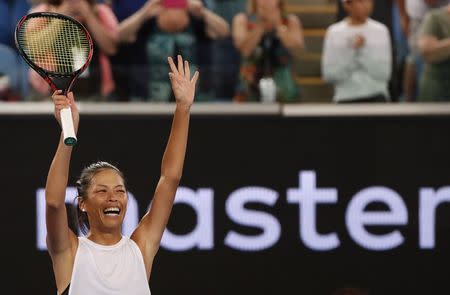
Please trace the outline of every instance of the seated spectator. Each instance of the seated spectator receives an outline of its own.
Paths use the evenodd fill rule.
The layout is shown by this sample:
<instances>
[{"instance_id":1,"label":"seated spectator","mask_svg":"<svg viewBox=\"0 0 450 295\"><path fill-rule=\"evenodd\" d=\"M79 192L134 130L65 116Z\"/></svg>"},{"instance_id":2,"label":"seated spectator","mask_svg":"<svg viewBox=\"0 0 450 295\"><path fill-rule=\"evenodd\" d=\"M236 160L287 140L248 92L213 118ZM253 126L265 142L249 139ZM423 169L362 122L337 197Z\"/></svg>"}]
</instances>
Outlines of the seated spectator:
<instances>
[{"instance_id":1,"label":"seated spectator","mask_svg":"<svg viewBox=\"0 0 450 295\"><path fill-rule=\"evenodd\" d=\"M242 12L233 18L232 32L234 44L241 55L240 81L235 98L236 101L265 101L265 82L270 81L269 85L274 84L276 88L274 92L277 100L281 102L291 102L299 100L299 91L292 68L294 56L298 56L304 47L304 39L302 26L298 16L285 13L283 0L250 0L248 14Z\"/></svg>"},{"instance_id":2,"label":"seated spectator","mask_svg":"<svg viewBox=\"0 0 450 295\"><path fill-rule=\"evenodd\" d=\"M322 71L323 79L333 84L335 88L334 101L338 103L355 102L385 102L389 100L388 85L391 76L392 62L392 50L390 36L386 26L369 18L373 9L373 0L342 0L345 9L348 14L347 18L329 27L326 34L324 44L324 51L322 59Z\"/></svg>"},{"instance_id":3,"label":"seated spectator","mask_svg":"<svg viewBox=\"0 0 450 295\"><path fill-rule=\"evenodd\" d=\"M450 101L450 83L449 83L450 69L450 5L439 9L433 10L427 14L419 31L418 46L422 54L425 61L425 67L420 84L420 88L419 92L418 101Z\"/></svg>"},{"instance_id":4,"label":"seated spectator","mask_svg":"<svg viewBox=\"0 0 450 295\"><path fill-rule=\"evenodd\" d=\"M108 56L116 54L118 39L118 23L110 8L105 4L96 4L96 0L47 0L42 4L38 5L32 9L32 12L56 12L71 16L86 25L94 41L94 54L90 65L86 71L81 75L75 84L74 89L79 95L80 99L98 100L99 99L105 100L111 94L115 87L110 64ZM40 93L43 97L47 97L50 92L50 89L46 82L35 72L31 70L30 75L30 82L34 89Z\"/></svg>"},{"instance_id":5,"label":"seated spectator","mask_svg":"<svg viewBox=\"0 0 450 295\"><path fill-rule=\"evenodd\" d=\"M173 8L168 2L157 0L149 0L143 7L120 24L120 34L122 42L134 42L142 27L147 27L149 36L146 44L147 60L149 69L148 100L152 101L165 102L173 100L170 83L167 77L167 56L180 54L191 62L191 70L195 71L198 67L200 57L204 58L205 52L201 52L203 45L207 44L209 39L223 38L229 35L229 25L220 17L204 6L200 0L187 0L184 7ZM200 83L200 90L196 100L203 101L212 99L211 95L205 94L204 89ZM207 73L203 73L200 81L208 77Z\"/></svg>"}]
</instances>

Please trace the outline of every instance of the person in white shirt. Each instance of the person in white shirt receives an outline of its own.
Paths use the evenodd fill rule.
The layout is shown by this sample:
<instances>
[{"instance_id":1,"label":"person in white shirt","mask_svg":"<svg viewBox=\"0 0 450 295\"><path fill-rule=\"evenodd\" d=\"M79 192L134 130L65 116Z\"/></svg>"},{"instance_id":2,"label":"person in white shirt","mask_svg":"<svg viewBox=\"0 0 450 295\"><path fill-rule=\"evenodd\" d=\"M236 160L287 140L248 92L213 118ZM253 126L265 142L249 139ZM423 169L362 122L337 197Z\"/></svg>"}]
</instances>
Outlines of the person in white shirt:
<instances>
[{"instance_id":1,"label":"person in white shirt","mask_svg":"<svg viewBox=\"0 0 450 295\"><path fill-rule=\"evenodd\" d=\"M77 184L78 194L78 215L82 228L86 229L86 237L79 237L69 228L65 204L65 196L72 148L64 144L62 135L48 174L45 193L46 205L47 245L52 261L58 294L71 295L93 294L98 295L151 295L148 282L154 258L158 250L173 204L178 185L182 174L187 142L191 106L194 99L196 84L199 74L195 73L192 79L188 62L183 62L182 57L178 55L178 68L169 57L170 72L169 76L176 101L176 106L170 135L162 161L160 178L153 197L151 207L129 238L122 235L121 231L126 211L128 198L126 186L123 175L117 168L106 162L95 163L84 169ZM72 111L75 130L78 130L79 114L71 92L65 97L61 91L56 91L52 97L54 102L56 119L61 125L60 110L69 107Z\"/></svg>"},{"instance_id":2,"label":"person in white shirt","mask_svg":"<svg viewBox=\"0 0 450 295\"><path fill-rule=\"evenodd\" d=\"M322 75L324 80L333 84L335 88L334 101L338 103L353 102L384 102L389 101L388 85L392 70L392 47L388 27L370 18L373 8L373 0L342 0L344 8L348 15L345 19L329 27L326 33L324 44L324 50L322 58Z\"/></svg>"}]
</instances>

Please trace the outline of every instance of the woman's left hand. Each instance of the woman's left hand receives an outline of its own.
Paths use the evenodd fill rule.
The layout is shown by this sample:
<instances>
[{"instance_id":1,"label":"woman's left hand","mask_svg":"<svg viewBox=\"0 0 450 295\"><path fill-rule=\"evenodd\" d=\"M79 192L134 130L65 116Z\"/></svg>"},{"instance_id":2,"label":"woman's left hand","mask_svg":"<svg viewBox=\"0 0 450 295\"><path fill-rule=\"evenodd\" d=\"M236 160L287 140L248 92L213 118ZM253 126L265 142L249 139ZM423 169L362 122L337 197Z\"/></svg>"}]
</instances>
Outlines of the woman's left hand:
<instances>
[{"instance_id":1,"label":"woman's left hand","mask_svg":"<svg viewBox=\"0 0 450 295\"><path fill-rule=\"evenodd\" d=\"M196 84L199 76L199 72L197 70L191 80L190 66L187 60L183 62L183 58L178 54L178 68L171 57L168 58L168 62L171 69L169 76L176 101L177 105L188 108L193 104L195 94Z\"/></svg>"}]
</instances>

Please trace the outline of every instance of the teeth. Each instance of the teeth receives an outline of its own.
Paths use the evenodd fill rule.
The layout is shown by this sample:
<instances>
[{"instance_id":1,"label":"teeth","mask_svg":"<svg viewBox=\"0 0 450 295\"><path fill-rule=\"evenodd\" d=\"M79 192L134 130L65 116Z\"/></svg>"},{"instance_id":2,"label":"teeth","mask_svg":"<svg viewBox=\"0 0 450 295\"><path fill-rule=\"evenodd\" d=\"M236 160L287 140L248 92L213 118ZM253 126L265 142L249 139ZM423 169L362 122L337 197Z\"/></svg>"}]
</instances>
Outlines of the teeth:
<instances>
[{"instance_id":1,"label":"teeth","mask_svg":"<svg viewBox=\"0 0 450 295\"><path fill-rule=\"evenodd\" d=\"M105 214L111 213L115 214L119 214L120 210L118 207L109 207L111 208L106 208L104 211Z\"/></svg>"}]
</instances>

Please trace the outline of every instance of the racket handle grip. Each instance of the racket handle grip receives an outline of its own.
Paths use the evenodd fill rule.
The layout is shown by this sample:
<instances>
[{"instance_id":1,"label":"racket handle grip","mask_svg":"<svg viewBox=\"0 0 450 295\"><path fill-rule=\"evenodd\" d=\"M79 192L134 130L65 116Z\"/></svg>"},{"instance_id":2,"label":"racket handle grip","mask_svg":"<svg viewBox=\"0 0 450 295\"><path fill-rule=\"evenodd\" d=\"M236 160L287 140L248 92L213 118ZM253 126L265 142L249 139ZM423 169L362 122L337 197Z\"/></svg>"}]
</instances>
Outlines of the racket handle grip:
<instances>
[{"instance_id":1,"label":"racket handle grip","mask_svg":"<svg viewBox=\"0 0 450 295\"><path fill-rule=\"evenodd\" d=\"M69 108L65 108L60 111L62 129L63 131L64 141L65 145L70 146L74 146L77 142L77 140L74 129L72 114L70 107Z\"/></svg>"}]
</instances>

